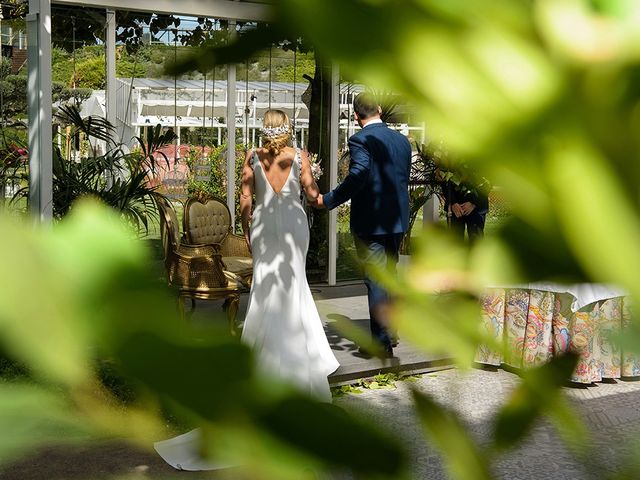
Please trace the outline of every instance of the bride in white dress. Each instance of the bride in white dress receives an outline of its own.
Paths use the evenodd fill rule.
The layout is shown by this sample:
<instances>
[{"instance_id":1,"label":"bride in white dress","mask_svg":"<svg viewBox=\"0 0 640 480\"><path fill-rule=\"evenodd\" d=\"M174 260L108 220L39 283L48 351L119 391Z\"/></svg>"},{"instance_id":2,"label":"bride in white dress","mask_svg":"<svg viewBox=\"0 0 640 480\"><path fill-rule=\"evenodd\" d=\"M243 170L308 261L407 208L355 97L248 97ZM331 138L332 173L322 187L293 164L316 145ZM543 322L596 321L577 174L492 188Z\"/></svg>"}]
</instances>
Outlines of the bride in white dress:
<instances>
[{"instance_id":1,"label":"bride in white dress","mask_svg":"<svg viewBox=\"0 0 640 480\"><path fill-rule=\"evenodd\" d=\"M302 188L310 201L314 202L320 193L312 174L307 153L288 146L291 140L291 127L287 116L282 110L270 110L265 113L262 133L263 147L247 153L243 171L242 190L240 202L243 230L253 257L254 272L248 307L241 340L252 348L260 370L266 374L288 381L317 399L330 402L331 396L327 376L340 366L330 348L306 278L306 258L309 242L309 230L307 216L300 200ZM252 213L252 198L255 193L256 203Z\"/></svg>"},{"instance_id":2,"label":"bride in white dress","mask_svg":"<svg viewBox=\"0 0 640 480\"><path fill-rule=\"evenodd\" d=\"M319 190L313 178L307 154L288 146L291 139L291 128L287 115L278 109L265 112L263 134L263 148L248 152L243 169L242 190L240 202L243 230L253 256L254 274L242 336L242 341L253 349L259 373L286 381L294 385L301 391L321 401L331 402L331 394L327 377L339 367L327 339L307 281L305 269L309 238L308 220L300 199L302 188L312 203L319 196ZM155 449L166 462L180 470L210 470L230 467L204 459L200 455L200 429L195 429L185 434L154 444ZM252 198L255 193L256 203L252 213Z\"/></svg>"}]
</instances>

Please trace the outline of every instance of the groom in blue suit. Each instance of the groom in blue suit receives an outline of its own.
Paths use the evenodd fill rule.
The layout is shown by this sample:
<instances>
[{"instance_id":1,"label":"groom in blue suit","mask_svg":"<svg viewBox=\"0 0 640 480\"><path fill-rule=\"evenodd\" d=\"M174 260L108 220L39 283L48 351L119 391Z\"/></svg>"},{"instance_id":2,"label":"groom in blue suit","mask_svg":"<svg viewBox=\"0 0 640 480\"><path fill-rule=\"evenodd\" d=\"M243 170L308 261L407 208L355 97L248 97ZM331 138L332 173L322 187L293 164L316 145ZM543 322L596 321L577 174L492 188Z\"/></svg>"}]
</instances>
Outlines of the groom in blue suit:
<instances>
[{"instance_id":1,"label":"groom in blue suit","mask_svg":"<svg viewBox=\"0 0 640 480\"><path fill-rule=\"evenodd\" d=\"M392 341L388 328L389 295L369 274L369 269L373 266L394 271L397 264L400 245L403 237L409 226L409 202L408 187L411 159L411 145L405 136L389 128L380 118L381 108L372 94L363 91L354 100L354 117L362 129L349 139L350 164L348 176L332 191L318 197L317 205L331 210L351 199L350 228L355 240L358 255L365 268L365 283L367 287L372 338L384 347L384 357L393 357Z\"/></svg>"}]
</instances>

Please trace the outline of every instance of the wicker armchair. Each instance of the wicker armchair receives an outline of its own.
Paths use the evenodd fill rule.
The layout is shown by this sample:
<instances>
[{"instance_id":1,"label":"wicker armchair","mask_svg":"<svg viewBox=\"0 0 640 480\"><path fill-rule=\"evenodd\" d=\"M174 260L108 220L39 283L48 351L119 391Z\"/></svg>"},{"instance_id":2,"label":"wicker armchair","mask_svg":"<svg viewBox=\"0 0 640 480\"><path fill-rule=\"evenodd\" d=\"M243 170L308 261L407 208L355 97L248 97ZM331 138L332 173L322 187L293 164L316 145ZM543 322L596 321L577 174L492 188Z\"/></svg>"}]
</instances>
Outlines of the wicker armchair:
<instances>
[{"instance_id":1,"label":"wicker armchair","mask_svg":"<svg viewBox=\"0 0 640 480\"><path fill-rule=\"evenodd\" d=\"M239 282L249 287L253 274L253 263L252 258L243 236L232 234L231 215L225 202L215 197L198 198L194 197L187 200L184 209L184 230L188 244L201 245L218 245L226 271L236 274Z\"/></svg>"},{"instance_id":2,"label":"wicker armchair","mask_svg":"<svg viewBox=\"0 0 640 480\"><path fill-rule=\"evenodd\" d=\"M156 201L160 215L161 236L164 250L164 262L168 277L169 284L178 289L178 303L182 315L184 315L184 298L190 298L192 306L191 313L195 308L195 299L211 300L216 299L226 299L223 307L226 311L231 333L235 335L236 331L236 325L235 321L239 305L240 294L249 290L244 284L238 281L236 275L225 270L221 254L218 247L214 245L191 245L181 242L179 232L179 226L176 213L170 202L164 197L157 195Z\"/></svg>"}]
</instances>

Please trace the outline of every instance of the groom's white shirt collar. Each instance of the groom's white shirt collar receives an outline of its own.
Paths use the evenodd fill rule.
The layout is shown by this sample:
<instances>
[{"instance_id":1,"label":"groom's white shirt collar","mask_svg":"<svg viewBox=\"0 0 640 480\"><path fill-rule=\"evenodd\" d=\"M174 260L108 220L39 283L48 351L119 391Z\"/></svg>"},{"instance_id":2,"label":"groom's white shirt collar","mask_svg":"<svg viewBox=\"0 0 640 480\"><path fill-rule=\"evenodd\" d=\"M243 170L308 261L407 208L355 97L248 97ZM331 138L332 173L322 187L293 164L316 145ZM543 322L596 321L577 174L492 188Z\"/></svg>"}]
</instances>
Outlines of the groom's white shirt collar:
<instances>
[{"instance_id":1,"label":"groom's white shirt collar","mask_svg":"<svg viewBox=\"0 0 640 480\"><path fill-rule=\"evenodd\" d=\"M367 126L379 123L383 123L383 121L379 118L375 118L377 119L373 119L366 122L362 128L366 128Z\"/></svg>"}]
</instances>

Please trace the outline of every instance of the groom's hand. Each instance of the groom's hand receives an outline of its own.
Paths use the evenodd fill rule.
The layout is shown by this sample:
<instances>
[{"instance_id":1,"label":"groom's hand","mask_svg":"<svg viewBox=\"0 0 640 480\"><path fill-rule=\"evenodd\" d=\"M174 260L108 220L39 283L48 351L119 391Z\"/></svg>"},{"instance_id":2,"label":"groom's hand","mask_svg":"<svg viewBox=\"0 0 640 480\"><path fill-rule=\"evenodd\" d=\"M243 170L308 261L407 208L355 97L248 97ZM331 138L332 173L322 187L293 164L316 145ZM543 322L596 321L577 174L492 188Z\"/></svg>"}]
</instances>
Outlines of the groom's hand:
<instances>
[{"instance_id":1,"label":"groom's hand","mask_svg":"<svg viewBox=\"0 0 640 480\"><path fill-rule=\"evenodd\" d=\"M317 198L312 203L313 207L320 209L325 208L325 207L322 194L319 194Z\"/></svg>"}]
</instances>

